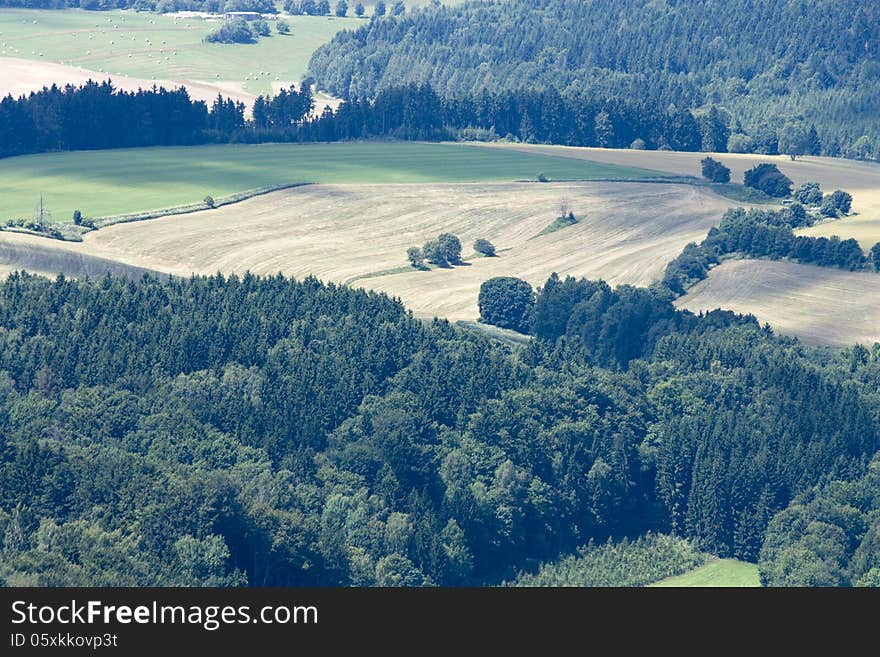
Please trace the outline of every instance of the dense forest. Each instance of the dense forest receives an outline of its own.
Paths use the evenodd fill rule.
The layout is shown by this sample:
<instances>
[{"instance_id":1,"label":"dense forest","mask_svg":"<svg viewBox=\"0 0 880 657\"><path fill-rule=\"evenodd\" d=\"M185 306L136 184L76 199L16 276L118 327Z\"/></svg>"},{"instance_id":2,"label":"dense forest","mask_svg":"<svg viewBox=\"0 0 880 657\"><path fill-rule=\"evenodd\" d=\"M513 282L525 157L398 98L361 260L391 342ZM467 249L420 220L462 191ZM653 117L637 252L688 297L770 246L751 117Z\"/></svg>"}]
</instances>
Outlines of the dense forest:
<instances>
[{"instance_id":1,"label":"dense forest","mask_svg":"<svg viewBox=\"0 0 880 657\"><path fill-rule=\"evenodd\" d=\"M317 282L255 277L75 281L13 275L0 287L0 577L6 584L358 585L499 584L588 545L656 532L671 533L710 553L757 560L769 522L793 500L832 479L858 481L878 447L877 349L816 354L757 325L753 319L719 311L703 316L678 311L657 291L552 277L535 297L534 340L516 349L438 321L423 324L387 296ZM808 580L812 562L801 549L785 563L789 584ZM877 544L871 542L857 554L876 559ZM663 558L678 569L681 559L670 553Z\"/></svg>"},{"instance_id":2,"label":"dense forest","mask_svg":"<svg viewBox=\"0 0 880 657\"><path fill-rule=\"evenodd\" d=\"M412 83L431 85L443 98L462 98L527 90L554 91L575 105L637 99L655 111L676 108L702 114L714 110L725 116L737 149L759 149L771 133L786 141L796 141L815 124L825 154L875 158L880 154L876 101L880 88L880 4L867 0L609 0L601 3L570 0L470 1L453 7L432 6L398 17L375 20L354 31L343 31L313 55L309 69L320 87L344 98L373 98L381 90Z\"/></svg>"}]
</instances>

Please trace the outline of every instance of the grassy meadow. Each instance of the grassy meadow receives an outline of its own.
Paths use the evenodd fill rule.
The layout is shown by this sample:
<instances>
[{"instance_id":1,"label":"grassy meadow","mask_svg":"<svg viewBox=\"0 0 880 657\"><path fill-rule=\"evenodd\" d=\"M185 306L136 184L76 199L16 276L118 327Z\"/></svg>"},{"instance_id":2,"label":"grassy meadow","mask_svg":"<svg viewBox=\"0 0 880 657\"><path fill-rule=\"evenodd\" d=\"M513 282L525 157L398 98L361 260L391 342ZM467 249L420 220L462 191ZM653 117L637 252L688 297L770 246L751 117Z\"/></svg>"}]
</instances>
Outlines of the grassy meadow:
<instances>
[{"instance_id":1,"label":"grassy meadow","mask_svg":"<svg viewBox=\"0 0 880 657\"><path fill-rule=\"evenodd\" d=\"M3 9L0 13L0 57L11 57L66 64L112 75L123 75L145 79L163 79L233 83L250 94L271 93L273 82L298 82L305 73L309 59L316 48L329 41L337 31L358 26L362 21L356 18L293 16L286 18L291 27L291 34L283 36L277 34L272 23L272 37L262 38L255 44L206 44L201 40L219 24L196 18L187 19L151 13L118 10L103 12L77 10L51 11L15 9Z\"/></svg>"},{"instance_id":2,"label":"grassy meadow","mask_svg":"<svg viewBox=\"0 0 880 657\"><path fill-rule=\"evenodd\" d=\"M540 172L552 180L587 180L605 178L635 179L655 176L657 172L541 154L443 144L428 144L408 142L351 142L318 144L219 145L89 151L30 155L0 160L0 219L32 217L41 194L54 222L68 223L75 208L86 216L95 217L172 207L201 201L207 194L217 197L266 186L297 182L330 183L390 183L497 182L535 179Z\"/></svg>"},{"instance_id":3,"label":"grassy meadow","mask_svg":"<svg viewBox=\"0 0 880 657\"><path fill-rule=\"evenodd\" d=\"M734 559L717 559L684 574L664 579L649 586L656 587L760 587L760 582L757 565Z\"/></svg>"}]
</instances>

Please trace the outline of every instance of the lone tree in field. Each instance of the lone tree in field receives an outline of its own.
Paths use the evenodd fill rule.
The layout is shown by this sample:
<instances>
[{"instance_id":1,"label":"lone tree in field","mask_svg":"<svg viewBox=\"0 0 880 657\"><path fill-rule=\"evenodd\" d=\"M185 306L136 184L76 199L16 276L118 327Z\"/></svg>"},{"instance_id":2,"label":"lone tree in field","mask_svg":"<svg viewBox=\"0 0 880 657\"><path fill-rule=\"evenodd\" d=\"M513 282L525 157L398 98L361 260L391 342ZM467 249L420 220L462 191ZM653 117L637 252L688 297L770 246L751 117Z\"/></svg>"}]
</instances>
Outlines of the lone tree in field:
<instances>
[{"instance_id":1,"label":"lone tree in field","mask_svg":"<svg viewBox=\"0 0 880 657\"><path fill-rule=\"evenodd\" d=\"M488 240L480 238L474 242L473 247L476 252L488 257L494 257L496 254L495 246Z\"/></svg>"},{"instance_id":2,"label":"lone tree in field","mask_svg":"<svg viewBox=\"0 0 880 657\"><path fill-rule=\"evenodd\" d=\"M801 185L795 190L793 195L796 200L802 204L808 206L818 206L822 201L823 197L819 182L806 182Z\"/></svg>"},{"instance_id":3,"label":"lone tree in field","mask_svg":"<svg viewBox=\"0 0 880 657\"><path fill-rule=\"evenodd\" d=\"M358 18L363 17L365 12L365 8L363 4L359 2L358 2L355 7L355 13Z\"/></svg>"},{"instance_id":4,"label":"lone tree in field","mask_svg":"<svg viewBox=\"0 0 880 657\"><path fill-rule=\"evenodd\" d=\"M425 258L431 263L440 266L446 266L448 263L445 252L438 239L433 239L426 242L422 248L422 252Z\"/></svg>"},{"instance_id":5,"label":"lone tree in field","mask_svg":"<svg viewBox=\"0 0 880 657\"><path fill-rule=\"evenodd\" d=\"M744 174L744 185L750 187L757 189L772 197L781 198L788 197L791 193L793 184L791 180L779 171L775 164L766 163L762 163L748 170Z\"/></svg>"},{"instance_id":6,"label":"lone tree in field","mask_svg":"<svg viewBox=\"0 0 880 657\"><path fill-rule=\"evenodd\" d=\"M412 267L416 269L425 269L425 257L421 248L413 246L408 248L407 253L407 257Z\"/></svg>"},{"instance_id":7,"label":"lone tree in field","mask_svg":"<svg viewBox=\"0 0 880 657\"><path fill-rule=\"evenodd\" d=\"M717 183L728 183L730 180L730 169L711 157L707 157L701 160L701 164L702 176L709 181Z\"/></svg>"},{"instance_id":8,"label":"lone tree in field","mask_svg":"<svg viewBox=\"0 0 880 657\"><path fill-rule=\"evenodd\" d=\"M82 216L81 211L77 209L78 210L74 210L73 215L73 219L74 225L79 226L82 224Z\"/></svg>"},{"instance_id":9,"label":"lone tree in field","mask_svg":"<svg viewBox=\"0 0 880 657\"><path fill-rule=\"evenodd\" d=\"M438 236L438 241L444 255L446 261L453 264L461 262L461 243L458 237L449 233L444 233Z\"/></svg>"},{"instance_id":10,"label":"lone tree in field","mask_svg":"<svg viewBox=\"0 0 880 657\"><path fill-rule=\"evenodd\" d=\"M531 285L527 282L514 277L495 277L484 282L481 286L478 300L481 322L525 333L529 332L535 300L535 295Z\"/></svg>"},{"instance_id":11,"label":"lone tree in field","mask_svg":"<svg viewBox=\"0 0 880 657\"><path fill-rule=\"evenodd\" d=\"M335 6L335 15L338 17L345 17L348 12L348 3L344 0L339 0Z\"/></svg>"},{"instance_id":12,"label":"lone tree in field","mask_svg":"<svg viewBox=\"0 0 880 657\"><path fill-rule=\"evenodd\" d=\"M209 208L214 208L215 206L215 201L213 197L209 195L204 198L204 204Z\"/></svg>"},{"instance_id":13,"label":"lone tree in field","mask_svg":"<svg viewBox=\"0 0 880 657\"><path fill-rule=\"evenodd\" d=\"M276 23L276 31L281 35L286 35L290 34L290 26L288 22L282 19L278 19Z\"/></svg>"}]
</instances>

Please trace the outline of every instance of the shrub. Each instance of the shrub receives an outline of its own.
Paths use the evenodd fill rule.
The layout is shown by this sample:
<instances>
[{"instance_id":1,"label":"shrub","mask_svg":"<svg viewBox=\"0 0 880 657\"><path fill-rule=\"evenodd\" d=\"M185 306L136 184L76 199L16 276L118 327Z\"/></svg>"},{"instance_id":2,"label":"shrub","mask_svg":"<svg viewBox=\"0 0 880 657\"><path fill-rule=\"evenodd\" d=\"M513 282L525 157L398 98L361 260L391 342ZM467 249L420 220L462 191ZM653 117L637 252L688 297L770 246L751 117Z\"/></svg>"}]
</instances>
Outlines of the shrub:
<instances>
[{"instance_id":1,"label":"shrub","mask_svg":"<svg viewBox=\"0 0 880 657\"><path fill-rule=\"evenodd\" d=\"M363 4L359 2L358 2L355 7L355 13L357 17L363 17L363 16L365 12L365 8Z\"/></svg>"},{"instance_id":2,"label":"shrub","mask_svg":"<svg viewBox=\"0 0 880 657\"><path fill-rule=\"evenodd\" d=\"M701 160L701 164L702 176L708 180L718 183L726 183L730 181L730 169L711 157L707 157Z\"/></svg>"},{"instance_id":3,"label":"shrub","mask_svg":"<svg viewBox=\"0 0 880 657\"><path fill-rule=\"evenodd\" d=\"M271 35L270 27L267 21L260 19L262 20L253 21L251 28L256 35L260 36L267 37Z\"/></svg>"},{"instance_id":4,"label":"shrub","mask_svg":"<svg viewBox=\"0 0 880 657\"><path fill-rule=\"evenodd\" d=\"M529 332L535 300L535 295L531 285L527 282L514 277L495 277L484 282L481 286L478 299L481 322L525 333Z\"/></svg>"},{"instance_id":5,"label":"shrub","mask_svg":"<svg viewBox=\"0 0 880 657\"><path fill-rule=\"evenodd\" d=\"M636 150L646 150L647 146L646 141L640 138L637 138L631 143L630 148Z\"/></svg>"},{"instance_id":6,"label":"shrub","mask_svg":"<svg viewBox=\"0 0 880 657\"><path fill-rule=\"evenodd\" d=\"M74 210L73 215L73 219L74 225L79 226L82 224L82 215L81 211L77 209L78 210Z\"/></svg>"},{"instance_id":7,"label":"shrub","mask_svg":"<svg viewBox=\"0 0 880 657\"><path fill-rule=\"evenodd\" d=\"M280 18L276 23L276 29L279 35L285 35L290 34L290 26L288 22Z\"/></svg>"},{"instance_id":8,"label":"shrub","mask_svg":"<svg viewBox=\"0 0 880 657\"><path fill-rule=\"evenodd\" d=\"M348 3L344 0L339 0L335 6L335 15L338 17L345 17L348 12Z\"/></svg>"},{"instance_id":9,"label":"shrub","mask_svg":"<svg viewBox=\"0 0 880 657\"><path fill-rule=\"evenodd\" d=\"M780 172L775 164L766 163L762 163L748 170L744 174L744 185L757 189L772 197L781 198L789 196L791 193L793 183L790 179Z\"/></svg>"},{"instance_id":10,"label":"shrub","mask_svg":"<svg viewBox=\"0 0 880 657\"><path fill-rule=\"evenodd\" d=\"M420 248L414 246L407 249L407 257L412 267L418 269L425 269L424 254Z\"/></svg>"},{"instance_id":11,"label":"shrub","mask_svg":"<svg viewBox=\"0 0 880 657\"><path fill-rule=\"evenodd\" d=\"M870 253L874 268L876 271L880 272L880 242L878 242L871 249Z\"/></svg>"},{"instance_id":12,"label":"shrub","mask_svg":"<svg viewBox=\"0 0 880 657\"><path fill-rule=\"evenodd\" d=\"M808 206L816 206L822 203L823 196L818 182L806 182L798 187L793 194L794 198L801 203Z\"/></svg>"},{"instance_id":13,"label":"shrub","mask_svg":"<svg viewBox=\"0 0 880 657\"><path fill-rule=\"evenodd\" d=\"M492 257L496 255L496 250L494 245L488 240L480 238L474 242L473 247L476 252L482 254L487 257Z\"/></svg>"},{"instance_id":14,"label":"shrub","mask_svg":"<svg viewBox=\"0 0 880 657\"><path fill-rule=\"evenodd\" d=\"M214 208L215 206L215 201L212 196L209 195L204 198L204 204L209 208Z\"/></svg>"},{"instance_id":15,"label":"shrub","mask_svg":"<svg viewBox=\"0 0 880 657\"><path fill-rule=\"evenodd\" d=\"M549 182L549 178L542 172L537 175L537 181L543 183Z\"/></svg>"}]
</instances>

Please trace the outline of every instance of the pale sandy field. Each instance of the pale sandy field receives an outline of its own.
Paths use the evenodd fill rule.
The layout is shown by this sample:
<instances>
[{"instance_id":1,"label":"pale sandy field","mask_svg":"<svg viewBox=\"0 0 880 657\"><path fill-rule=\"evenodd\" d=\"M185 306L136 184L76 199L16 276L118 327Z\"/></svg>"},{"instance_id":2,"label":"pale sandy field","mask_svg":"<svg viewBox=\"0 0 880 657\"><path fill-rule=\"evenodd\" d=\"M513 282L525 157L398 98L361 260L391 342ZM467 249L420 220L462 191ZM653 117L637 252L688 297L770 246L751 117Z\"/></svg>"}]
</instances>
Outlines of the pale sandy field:
<instances>
[{"instance_id":1,"label":"pale sandy field","mask_svg":"<svg viewBox=\"0 0 880 657\"><path fill-rule=\"evenodd\" d=\"M677 255L687 242L701 239L731 203L707 191L686 185L638 183L482 183L478 184L387 185L314 185L273 193L215 210L113 226L88 234L82 244L64 243L10 233L0 233L0 243L26 243L109 259L131 265L180 275L243 272L270 274L278 272L299 277L313 274L325 280L348 282L399 297L419 316L442 316L451 319L476 319L479 285L492 276L517 275L539 286L553 271L578 276L601 277L612 283L648 284L661 276L667 262ZM405 248L420 244L442 232L453 232L461 237L465 257L471 254L471 244L478 236L490 239L500 251L497 258L473 258L468 264L451 268L376 276L370 274L406 266ZM534 237L554 219L564 198L581 221L577 225L540 237Z\"/></svg>"},{"instance_id":2,"label":"pale sandy field","mask_svg":"<svg viewBox=\"0 0 880 657\"><path fill-rule=\"evenodd\" d=\"M807 343L818 343L843 346L859 342L870 345L880 340L880 275L869 272L852 272L788 262L743 259L728 261L712 270L707 278L693 287L687 295L676 302L676 306L696 312L722 308L745 314L752 313L761 323L768 322L778 333L797 336Z\"/></svg>"}]
</instances>

